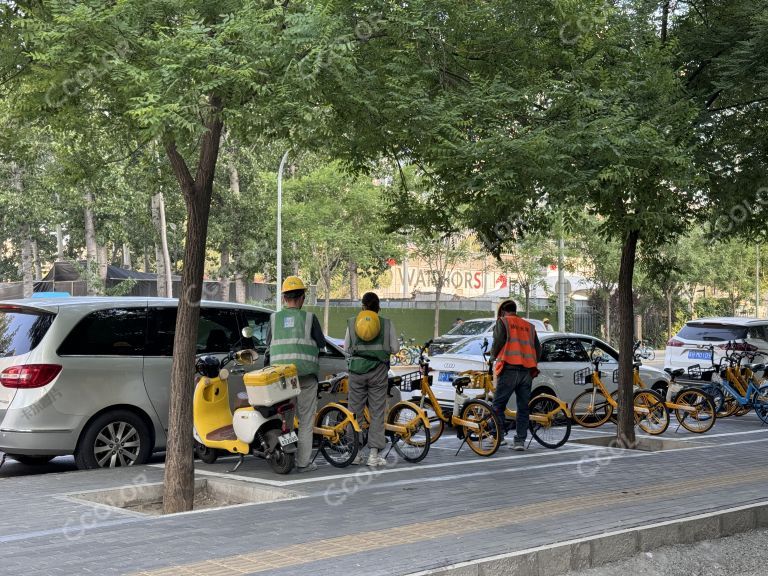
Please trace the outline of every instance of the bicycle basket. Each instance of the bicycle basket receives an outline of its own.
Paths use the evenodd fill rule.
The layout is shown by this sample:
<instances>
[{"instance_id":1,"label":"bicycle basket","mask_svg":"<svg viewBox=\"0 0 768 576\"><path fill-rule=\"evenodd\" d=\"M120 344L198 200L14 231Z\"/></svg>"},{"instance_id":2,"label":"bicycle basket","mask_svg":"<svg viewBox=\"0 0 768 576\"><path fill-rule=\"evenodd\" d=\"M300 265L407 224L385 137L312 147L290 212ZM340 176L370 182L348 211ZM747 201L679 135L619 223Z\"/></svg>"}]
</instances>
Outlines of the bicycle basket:
<instances>
[{"instance_id":1,"label":"bicycle basket","mask_svg":"<svg viewBox=\"0 0 768 576\"><path fill-rule=\"evenodd\" d=\"M585 368L574 372L573 376L574 384L578 386L591 385L592 381L593 369L591 368Z\"/></svg>"},{"instance_id":2,"label":"bicycle basket","mask_svg":"<svg viewBox=\"0 0 768 576\"><path fill-rule=\"evenodd\" d=\"M398 387L402 392L409 392L420 391L421 387L421 372L417 371L409 373L396 377L400 379Z\"/></svg>"},{"instance_id":3,"label":"bicycle basket","mask_svg":"<svg viewBox=\"0 0 768 576\"><path fill-rule=\"evenodd\" d=\"M689 378L694 379L702 379L702 371L700 365L696 364L688 367L688 374Z\"/></svg>"}]
</instances>

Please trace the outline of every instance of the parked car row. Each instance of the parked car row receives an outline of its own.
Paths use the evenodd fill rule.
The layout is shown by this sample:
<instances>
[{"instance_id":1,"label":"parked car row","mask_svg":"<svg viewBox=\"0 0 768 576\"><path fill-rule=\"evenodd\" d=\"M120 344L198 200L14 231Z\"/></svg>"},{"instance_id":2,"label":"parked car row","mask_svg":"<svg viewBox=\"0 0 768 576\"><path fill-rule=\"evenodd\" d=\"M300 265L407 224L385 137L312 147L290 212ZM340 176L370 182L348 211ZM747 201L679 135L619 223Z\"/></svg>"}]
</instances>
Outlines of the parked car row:
<instances>
[{"instance_id":1,"label":"parked car row","mask_svg":"<svg viewBox=\"0 0 768 576\"><path fill-rule=\"evenodd\" d=\"M429 350L430 357L445 353L458 344L472 337L479 336L483 336L492 339L492 335L496 320L493 316L488 318L470 319L456 326L446 333L433 340ZM526 318L529 323L533 324L537 332L546 332L547 330L542 320Z\"/></svg>"},{"instance_id":2,"label":"parked car row","mask_svg":"<svg viewBox=\"0 0 768 576\"><path fill-rule=\"evenodd\" d=\"M107 453L118 449L121 464L144 463L151 453L165 449L170 395L170 380L177 307L177 300L156 298L75 298L31 299L0 303L0 450L23 462L33 463L44 462L58 455L74 454L77 465L82 468L99 467ZM252 306L206 301L201 304L197 352L224 355L236 347L264 350L270 311ZM321 375L336 373L347 369L343 350L329 341L320 357ZM232 375L233 402L237 391L244 390L242 375ZM243 338L244 327L252 329L253 337ZM254 367L263 367L263 356Z\"/></svg>"},{"instance_id":3,"label":"parked car row","mask_svg":"<svg viewBox=\"0 0 768 576\"><path fill-rule=\"evenodd\" d=\"M611 392L618 386L613 382L612 373L618 366L619 354L614 348L601 340L588 335L567 333L540 332L538 336L542 346L542 353L538 365L540 373L533 381L532 396L544 393L553 395L570 404L576 396L584 390L584 383L574 383L574 372L591 367L589 353L593 346L598 353L602 353L609 360L601 366L607 376L603 381ZM454 392L452 382L460 372L468 370L482 370L486 368L486 361L483 355L483 342L488 340L485 335L467 339L444 354L431 357L430 364L433 383L432 388L441 404L452 405ZM647 366L641 366L641 378L657 390L665 390L669 381L668 375L661 370ZM469 395L480 392L469 389L464 392Z\"/></svg>"}]
</instances>

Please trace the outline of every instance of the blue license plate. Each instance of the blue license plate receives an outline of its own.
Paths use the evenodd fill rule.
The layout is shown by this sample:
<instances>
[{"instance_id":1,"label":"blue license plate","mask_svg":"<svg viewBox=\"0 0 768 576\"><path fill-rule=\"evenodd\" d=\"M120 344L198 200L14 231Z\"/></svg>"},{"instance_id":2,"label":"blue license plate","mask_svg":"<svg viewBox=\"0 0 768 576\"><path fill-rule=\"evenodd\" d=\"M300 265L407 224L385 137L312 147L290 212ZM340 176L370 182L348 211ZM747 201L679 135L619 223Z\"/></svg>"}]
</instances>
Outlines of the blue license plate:
<instances>
[{"instance_id":1,"label":"blue license plate","mask_svg":"<svg viewBox=\"0 0 768 576\"><path fill-rule=\"evenodd\" d=\"M688 350L688 359L706 360L710 360L712 357L712 353L707 350Z\"/></svg>"},{"instance_id":2,"label":"blue license plate","mask_svg":"<svg viewBox=\"0 0 768 576\"><path fill-rule=\"evenodd\" d=\"M439 372L438 382L444 382L451 383L456 377L457 373L455 372Z\"/></svg>"}]
</instances>

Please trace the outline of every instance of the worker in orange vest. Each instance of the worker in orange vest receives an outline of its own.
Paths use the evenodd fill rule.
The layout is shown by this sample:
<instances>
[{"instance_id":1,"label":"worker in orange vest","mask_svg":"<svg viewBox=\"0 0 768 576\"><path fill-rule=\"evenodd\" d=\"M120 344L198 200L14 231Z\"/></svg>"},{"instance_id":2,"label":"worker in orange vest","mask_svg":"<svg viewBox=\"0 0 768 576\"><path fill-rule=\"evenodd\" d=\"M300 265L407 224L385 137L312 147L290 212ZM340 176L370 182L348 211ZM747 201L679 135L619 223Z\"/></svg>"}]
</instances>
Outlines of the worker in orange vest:
<instances>
[{"instance_id":1,"label":"worker in orange vest","mask_svg":"<svg viewBox=\"0 0 768 576\"><path fill-rule=\"evenodd\" d=\"M516 302L507 299L499 307L498 317L493 334L493 344L491 350L491 358L495 359L494 371L498 378L493 403L493 408L501 423L505 423L505 409L512 395L516 395L517 414L515 427L516 431L513 446L514 451L524 451L529 421L529 404L533 379L538 373L537 363L541 353L541 347L534 326L518 316ZM502 445L507 443L502 439Z\"/></svg>"}]
</instances>

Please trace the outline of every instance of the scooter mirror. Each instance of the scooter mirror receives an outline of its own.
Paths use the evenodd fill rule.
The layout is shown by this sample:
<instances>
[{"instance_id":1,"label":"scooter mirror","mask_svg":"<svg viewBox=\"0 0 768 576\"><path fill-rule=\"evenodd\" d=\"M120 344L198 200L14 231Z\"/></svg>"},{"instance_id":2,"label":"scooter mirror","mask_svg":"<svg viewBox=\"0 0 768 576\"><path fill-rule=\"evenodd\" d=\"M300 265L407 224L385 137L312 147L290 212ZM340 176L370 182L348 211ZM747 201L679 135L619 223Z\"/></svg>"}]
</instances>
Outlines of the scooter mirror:
<instances>
[{"instance_id":1,"label":"scooter mirror","mask_svg":"<svg viewBox=\"0 0 768 576\"><path fill-rule=\"evenodd\" d=\"M254 364L258 358L258 354L256 350L251 349L247 349L237 352L235 355L235 360L238 364L243 365L247 365Z\"/></svg>"},{"instance_id":2,"label":"scooter mirror","mask_svg":"<svg viewBox=\"0 0 768 576\"><path fill-rule=\"evenodd\" d=\"M229 370L225 369L227 368L221 368L219 372L219 379L223 381L227 380L230 374Z\"/></svg>"},{"instance_id":3,"label":"scooter mirror","mask_svg":"<svg viewBox=\"0 0 768 576\"><path fill-rule=\"evenodd\" d=\"M252 327L248 326L246 326L241 330L241 334L243 338L249 339L253 337L254 331Z\"/></svg>"}]
</instances>

